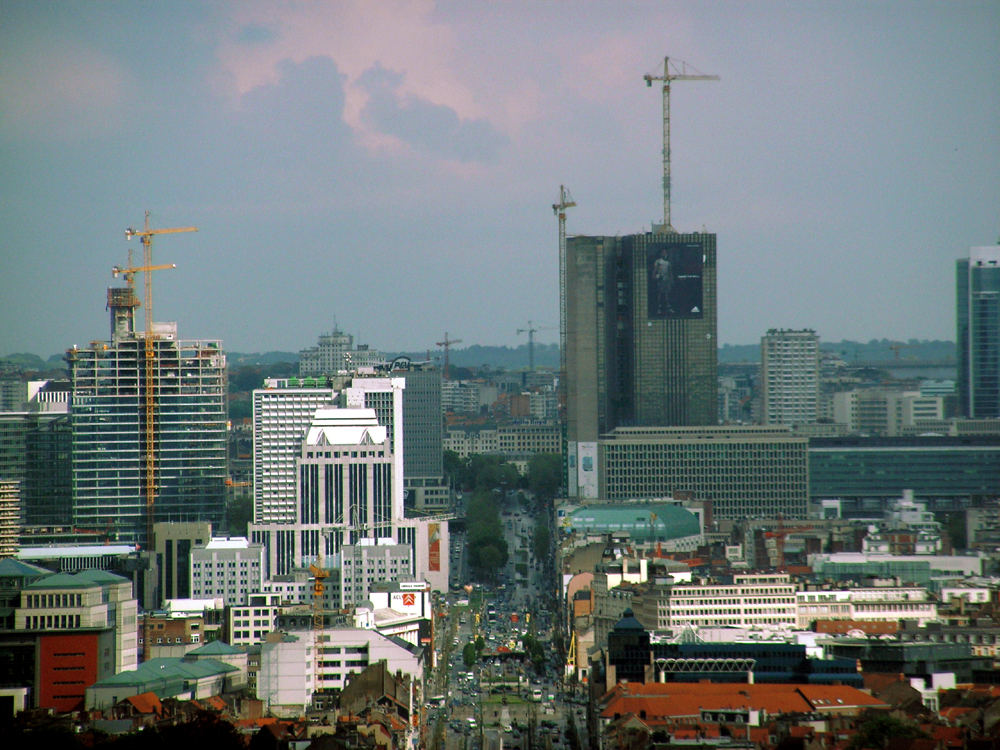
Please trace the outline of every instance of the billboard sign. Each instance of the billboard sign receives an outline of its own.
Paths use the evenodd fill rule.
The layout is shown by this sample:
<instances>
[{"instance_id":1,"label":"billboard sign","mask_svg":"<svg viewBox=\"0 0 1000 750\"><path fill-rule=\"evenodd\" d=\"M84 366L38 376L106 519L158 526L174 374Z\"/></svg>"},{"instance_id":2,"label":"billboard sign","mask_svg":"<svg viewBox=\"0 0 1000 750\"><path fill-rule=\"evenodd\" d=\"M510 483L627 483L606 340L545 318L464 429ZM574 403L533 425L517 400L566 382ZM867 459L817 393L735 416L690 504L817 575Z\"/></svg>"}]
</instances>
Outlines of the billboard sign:
<instances>
[{"instance_id":1,"label":"billboard sign","mask_svg":"<svg viewBox=\"0 0 1000 750\"><path fill-rule=\"evenodd\" d=\"M648 246L646 253L647 277L647 314L649 319L701 318L703 313L702 283L704 259L703 249L700 243L654 243Z\"/></svg>"},{"instance_id":2,"label":"billboard sign","mask_svg":"<svg viewBox=\"0 0 1000 750\"><path fill-rule=\"evenodd\" d=\"M434 572L441 572L441 533L440 524L431 522L428 526L428 570Z\"/></svg>"}]
</instances>

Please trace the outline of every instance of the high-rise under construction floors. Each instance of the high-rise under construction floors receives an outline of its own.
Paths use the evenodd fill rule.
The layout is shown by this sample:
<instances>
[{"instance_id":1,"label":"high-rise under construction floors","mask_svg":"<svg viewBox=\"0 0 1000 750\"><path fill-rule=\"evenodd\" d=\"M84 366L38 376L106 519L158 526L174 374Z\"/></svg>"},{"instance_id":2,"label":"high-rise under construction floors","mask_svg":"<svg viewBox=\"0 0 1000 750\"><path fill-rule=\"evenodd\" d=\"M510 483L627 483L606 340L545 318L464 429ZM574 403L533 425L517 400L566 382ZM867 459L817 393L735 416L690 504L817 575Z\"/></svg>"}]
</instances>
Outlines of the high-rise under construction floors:
<instances>
[{"instance_id":1,"label":"high-rise under construction floors","mask_svg":"<svg viewBox=\"0 0 1000 750\"><path fill-rule=\"evenodd\" d=\"M147 544L147 466L153 466L155 492L153 509L154 521L221 521L224 515L226 475L226 385L225 356L218 340L177 340L175 324L157 323L151 343L150 395L147 388L147 352L144 334L130 332L114 336L112 342L92 342L88 348L67 351L72 388L71 419L72 428L73 524L80 528L104 532L117 541ZM152 395L153 430L152 461L147 440L147 398Z\"/></svg>"}]
</instances>

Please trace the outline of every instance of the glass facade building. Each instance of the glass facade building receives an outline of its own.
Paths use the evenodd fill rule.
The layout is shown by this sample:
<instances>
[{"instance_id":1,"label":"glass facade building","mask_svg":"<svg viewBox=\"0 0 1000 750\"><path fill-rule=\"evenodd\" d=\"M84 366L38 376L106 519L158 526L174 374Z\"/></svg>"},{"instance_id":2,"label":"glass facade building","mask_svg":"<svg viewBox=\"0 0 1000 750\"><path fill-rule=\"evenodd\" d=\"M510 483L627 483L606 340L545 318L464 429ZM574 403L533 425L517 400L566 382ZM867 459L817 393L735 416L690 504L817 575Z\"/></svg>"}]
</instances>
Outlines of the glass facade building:
<instances>
[{"instance_id":1,"label":"glass facade building","mask_svg":"<svg viewBox=\"0 0 1000 750\"><path fill-rule=\"evenodd\" d=\"M115 305L119 297L109 294L112 318L112 341L69 350L66 357L71 379L72 484L73 498L72 520L75 527L112 531L117 540L147 546L146 475L147 471L146 360L144 335L133 332L128 305ZM224 519L227 464L226 360L219 341L177 340L175 323L156 323L151 385L154 395L155 521L207 521L217 524Z\"/></svg>"},{"instance_id":2,"label":"glass facade building","mask_svg":"<svg viewBox=\"0 0 1000 750\"><path fill-rule=\"evenodd\" d=\"M960 407L964 416L972 418L1000 418L1000 246L971 247L969 259L958 259L956 270L956 309Z\"/></svg>"},{"instance_id":3,"label":"glass facade building","mask_svg":"<svg viewBox=\"0 0 1000 750\"><path fill-rule=\"evenodd\" d=\"M868 438L862 437L814 438L809 441L809 494L813 503L825 498L840 498L844 517L878 515L906 489L912 489L915 497L926 502L929 510L938 512L960 510L976 503L978 498L995 496L1000 488L1000 440L995 436L926 436L920 437Z\"/></svg>"}]
</instances>

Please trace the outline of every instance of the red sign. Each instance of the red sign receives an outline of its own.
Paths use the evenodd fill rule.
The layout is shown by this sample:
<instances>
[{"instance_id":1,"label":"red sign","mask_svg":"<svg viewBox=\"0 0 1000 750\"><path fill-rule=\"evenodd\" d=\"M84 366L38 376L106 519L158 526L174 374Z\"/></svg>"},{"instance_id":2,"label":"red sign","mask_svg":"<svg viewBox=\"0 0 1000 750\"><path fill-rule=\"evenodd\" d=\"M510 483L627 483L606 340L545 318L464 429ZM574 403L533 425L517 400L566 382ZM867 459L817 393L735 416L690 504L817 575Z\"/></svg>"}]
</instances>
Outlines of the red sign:
<instances>
[{"instance_id":1,"label":"red sign","mask_svg":"<svg viewBox=\"0 0 1000 750\"><path fill-rule=\"evenodd\" d=\"M440 524L436 523L432 523L428 525L428 571L441 572L441 537Z\"/></svg>"},{"instance_id":2,"label":"red sign","mask_svg":"<svg viewBox=\"0 0 1000 750\"><path fill-rule=\"evenodd\" d=\"M416 599L415 594L411 593L403 593L403 602L404 606L414 606Z\"/></svg>"}]
</instances>

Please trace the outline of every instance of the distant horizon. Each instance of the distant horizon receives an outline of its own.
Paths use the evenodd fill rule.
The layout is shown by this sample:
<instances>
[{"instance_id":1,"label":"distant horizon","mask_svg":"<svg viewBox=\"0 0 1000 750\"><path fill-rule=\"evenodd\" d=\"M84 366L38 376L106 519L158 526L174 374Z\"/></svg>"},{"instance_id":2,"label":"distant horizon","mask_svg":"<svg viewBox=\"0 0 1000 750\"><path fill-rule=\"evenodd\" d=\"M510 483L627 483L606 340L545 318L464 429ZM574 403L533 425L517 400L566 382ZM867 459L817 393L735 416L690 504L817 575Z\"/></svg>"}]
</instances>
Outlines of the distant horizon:
<instances>
[{"instance_id":1,"label":"distant horizon","mask_svg":"<svg viewBox=\"0 0 1000 750\"><path fill-rule=\"evenodd\" d=\"M942 345L957 346L953 339L906 339L882 337L863 340L848 339L830 340L819 339L820 348L849 344L861 346L893 345L910 346L919 346ZM475 343L464 346L451 348L452 356L478 348L512 351L527 350L529 345L526 341L516 345ZM253 351L229 349L225 347L225 339L220 339L223 344L223 351L228 355L251 356L287 354L298 358L300 350L282 349L270 349ZM375 350L391 356L410 355L430 351L433 359L441 358L440 348L429 349L425 348L385 349L370 343L366 345ZM62 359L66 350L45 357L35 352L23 351L0 354L0 361L23 356L35 357L47 363L55 359ZM723 343L717 348L721 351L730 348L760 347L760 341L743 343ZM537 351L541 349L547 351L558 350L558 342L537 342L533 343ZM900 359L906 359L905 355L900 355Z\"/></svg>"}]
</instances>

